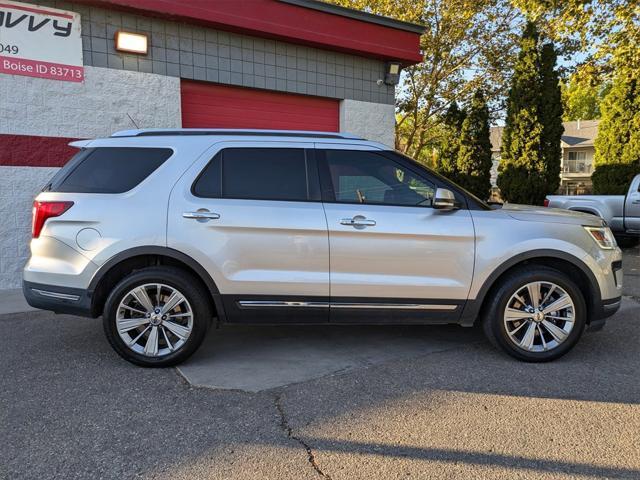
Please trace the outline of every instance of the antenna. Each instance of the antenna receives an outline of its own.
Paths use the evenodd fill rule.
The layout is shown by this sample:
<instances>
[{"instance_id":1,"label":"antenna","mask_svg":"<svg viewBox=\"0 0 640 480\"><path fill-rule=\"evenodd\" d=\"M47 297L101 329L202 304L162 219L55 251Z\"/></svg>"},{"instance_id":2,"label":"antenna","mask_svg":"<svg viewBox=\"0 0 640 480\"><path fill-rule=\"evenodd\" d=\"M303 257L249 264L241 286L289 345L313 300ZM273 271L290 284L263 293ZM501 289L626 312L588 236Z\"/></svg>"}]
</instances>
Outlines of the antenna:
<instances>
[{"instance_id":1,"label":"antenna","mask_svg":"<svg viewBox=\"0 0 640 480\"><path fill-rule=\"evenodd\" d=\"M131 122L135 127L137 129L139 129L139 126L137 124L128 112L127 111L127 115Z\"/></svg>"}]
</instances>

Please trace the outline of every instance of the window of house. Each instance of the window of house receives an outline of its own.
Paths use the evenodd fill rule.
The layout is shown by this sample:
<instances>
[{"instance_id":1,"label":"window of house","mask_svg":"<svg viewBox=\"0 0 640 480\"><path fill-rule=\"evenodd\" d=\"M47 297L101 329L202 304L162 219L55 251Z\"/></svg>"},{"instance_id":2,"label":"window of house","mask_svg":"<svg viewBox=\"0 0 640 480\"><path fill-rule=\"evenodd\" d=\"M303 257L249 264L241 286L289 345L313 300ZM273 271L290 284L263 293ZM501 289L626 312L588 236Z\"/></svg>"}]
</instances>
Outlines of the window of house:
<instances>
[{"instance_id":1,"label":"window of house","mask_svg":"<svg viewBox=\"0 0 640 480\"><path fill-rule=\"evenodd\" d=\"M583 151L569 151L567 157L567 159L564 163L564 173L591 173L592 166L591 159L587 157L587 152Z\"/></svg>"}]
</instances>

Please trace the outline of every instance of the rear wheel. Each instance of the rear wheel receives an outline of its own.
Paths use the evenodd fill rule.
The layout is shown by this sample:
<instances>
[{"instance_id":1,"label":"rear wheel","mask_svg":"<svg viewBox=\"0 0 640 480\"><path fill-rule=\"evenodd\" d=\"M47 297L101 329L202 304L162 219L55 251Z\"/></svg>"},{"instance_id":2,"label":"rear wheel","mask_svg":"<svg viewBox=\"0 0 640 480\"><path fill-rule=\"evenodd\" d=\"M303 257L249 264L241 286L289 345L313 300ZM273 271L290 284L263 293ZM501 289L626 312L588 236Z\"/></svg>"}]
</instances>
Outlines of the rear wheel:
<instances>
[{"instance_id":1,"label":"rear wheel","mask_svg":"<svg viewBox=\"0 0 640 480\"><path fill-rule=\"evenodd\" d=\"M519 270L506 277L494 292L487 309L483 321L484 332L492 343L510 355L521 360L533 362L541 362L553 360L565 354L576 344L583 332L586 323L587 309L582 293L570 277L556 270L543 267L533 267L526 270Z\"/></svg>"},{"instance_id":2,"label":"rear wheel","mask_svg":"<svg viewBox=\"0 0 640 480\"><path fill-rule=\"evenodd\" d=\"M192 276L178 269L170 267L151 267L130 274L116 286L106 301L103 317L103 326L108 340L117 353L127 360L138 365L150 367L164 367L178 364L187 358L198 348L205 336L212 314L207 292Z\"/></svg>"}]
</instances>

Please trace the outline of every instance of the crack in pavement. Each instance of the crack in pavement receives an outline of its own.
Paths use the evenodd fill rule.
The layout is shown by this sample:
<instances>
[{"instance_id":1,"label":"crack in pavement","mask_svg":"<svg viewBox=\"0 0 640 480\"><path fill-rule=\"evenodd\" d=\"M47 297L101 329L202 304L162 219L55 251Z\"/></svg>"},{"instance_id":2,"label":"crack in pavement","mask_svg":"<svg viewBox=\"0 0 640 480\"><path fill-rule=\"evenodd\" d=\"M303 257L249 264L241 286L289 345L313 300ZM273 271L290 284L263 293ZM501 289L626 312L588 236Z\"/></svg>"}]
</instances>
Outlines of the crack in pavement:
<instances>
[{"instance_id":1,"label":"crack in pavement","mask_svg":"<svg viewBox=\"0 0 640 480\"><path fill-rule=\"evenodd\" d=\"M322 470L316 461L315 456L310 446L303 440L299 437L293 434L292 428L290 427L283 408L280 394L277 394L274 402L280 416L280 426L290 439L294 440L300 444L307 452L309 462L318 475L324 479L331 480L331 476L323 471Z\"/></svg>"}]
</instances>

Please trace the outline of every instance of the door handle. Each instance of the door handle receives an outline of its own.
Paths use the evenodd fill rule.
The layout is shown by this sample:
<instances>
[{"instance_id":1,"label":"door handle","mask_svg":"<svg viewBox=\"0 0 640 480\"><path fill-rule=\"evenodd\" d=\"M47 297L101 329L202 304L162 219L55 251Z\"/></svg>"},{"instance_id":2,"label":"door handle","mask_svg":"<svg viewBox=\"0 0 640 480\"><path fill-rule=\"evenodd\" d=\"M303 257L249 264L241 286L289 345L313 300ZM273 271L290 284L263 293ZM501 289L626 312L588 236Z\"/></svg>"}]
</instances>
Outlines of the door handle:
<instances>
[{"instance_id":1,"label":"door handle","mask_svg":"<svg viewBox=\"0 0 640 480\"><path fill-rule=\"evenodd\" d=\"M196 211L194 212L185 212L182 214L183 218L190 219L204 220L215 219L220 219L220 214L212 212L206 211Z\"/></svg>"},{"instance_id":2,"label":"door handle","mask_svg":"<svg viewBox=\"0 0 640 480\"><path fill-rule=\"evenodd\" d=\"M362 227L374 226L376 225L376 221L362 216L354 216L356 217L342 219L339 223L343 225L364 228Z\"/></svg>"}]
</instances>

